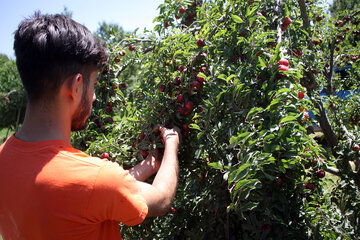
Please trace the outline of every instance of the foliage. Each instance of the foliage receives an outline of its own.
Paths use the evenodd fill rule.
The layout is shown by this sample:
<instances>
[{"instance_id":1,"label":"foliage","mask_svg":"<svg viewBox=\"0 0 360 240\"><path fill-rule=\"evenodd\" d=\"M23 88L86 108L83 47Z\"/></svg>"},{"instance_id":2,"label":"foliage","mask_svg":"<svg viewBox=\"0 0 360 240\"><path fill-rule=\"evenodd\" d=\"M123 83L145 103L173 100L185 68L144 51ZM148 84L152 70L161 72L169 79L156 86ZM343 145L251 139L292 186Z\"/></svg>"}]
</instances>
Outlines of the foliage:
<instances>
[{"instance_id":1,"label":"foliage","mask_svg":"<svg viewBox=\"0 0 360 240\"><path fill-rule=\"evenodd\" d=\"M350 149L356 142L358 130L354 123L346 131L353 136L352 141L345 137L341 126L350 124L349 119L356 119L357 94L352 97L353 101L336 97L337 91L358 88L359 69L358 65L357 16L341 25L337 24L338 19L329 18L319 3L313 2L306 4L306 15L311 21L307 29L298 2L294 1L233 1L165 1L159 6L160 14L155 20L159 23L147 37L128 36L117 44L111 44L111 60L102 73L93 114L88 131L76 135L73 142L93 155L109 152L111 160L117 161L126 168L141 160L149 151L162 146L155 127L158 122L169 126L176 125L182 127L183 145L180 154L181 170L180 183L174 205L176 213L163 218L147 219L140 227L130 228L122 227L124 239L142 238L187 239L352 239L359 234L359 186L355 182L355 172L341 163L357 164L358 154ZM337 145L319 145L312 136L313 126L324 124L315 120L324 118L324 113L330 120L329 126L339 140ZM322 174L328 173L336 166L341 173L339 182L325 179ZM336 74L334 66L341 70L348 62L353 65L345 80ZM136 71L131 72L132 82L121 71L130 65L137 66ZM278 66L283 57L289 61L288 69ZM330 85L333 90L325 97L320 91L328 89ZM283 28L286 16L293 20ZM310 109L318 118L308 118ZM324 106L328 108L328 112L320 111ZM185 8L185 13L180 13L180 7Z\"/></svg>"},{"instance_id":2,"label":"foliage","mask_svg":"<svg viewBox=\"0 0 360 240\"><path fill-rule=\"evenodd\" d=\"M360 1L358 0L333 0L333 2L331 6L330 5L330 10L331 14L335 17L339 15L337 14L340 14L345 11L354 11L359 9L360 5Z\"/></svg>"},{"instance_id":3,"label":"foliage","mask_svg":"<svg viewBox=\"0 0 360 240\"><path fill-rule=\"evenodd\" d=\"M25 93L22 86L19 74L16 67L15 61L10 59L5 55L1 54L0 57L0 107L0 129L5 128L9 128L14 129L22 119L24 115L25 111L26 101Z\"/></svg>"},{"instance_id":4,"label":"foliage","mask_svg":"<svg viewBox=\"0 0 360 240\"><path fill-rule=\"evenodd\" d=\"M357 91L359 74L357 15L340 15L339 19L329 18L318 2L304 3L304 1L233 1L167 1L159 6L160 14L156 19L158 24L146 39L129 36L111 49L111 62L104 69L97 94L98 98L88 131L76 135L74 143L96 156L109 151L111 160L118 161L126 168L141 160L146 152L162 146L155 127L158 122L169 126L176 125L182 127L183 145L180 153L181 171L180 182L174 206L176 213L163 218L148 219L138 228L122 228L124 239L142 238L187 239L352 239L359 234L359 192L358 175L351 167L358 164L358 152L352 149L358 138L357 114L358 98L355 92L350 100L337 97L343 90ZM312 136L314 125L320 125L329 144L319 145ZM124 66L141 66L131 74L136 80L131 82L121 73ZM339 174L339 182L323 178L325 171ZM280 66L284 58L289 62L289 67ZM317 118L308 118L310 109ZM337 71L347 71L347 76L341 76ZM285 25L285 16L293 20ZM331 144L333 139L328 136L335 136L336 144ZM350 70L341 70L350 63ZM306 25L305 17L312 21ZM301 2L306 9L300 9ZM186 10L180 13L180 7Z\"/></svg>"},{"instance_id":5,"label":"foliage","mask_svg":"<svg viewBox=\"0 0 360 240\"><path fill-rule=\"evenodd\" d=\"M122 27L115 23L106 23L104 20L101 24L100 22L98 29L95 31L95 35L105 43L105 44L109 45L114 43L118 43L120 40L124 38L125 33Z\"/></svg>"}]
</instances>

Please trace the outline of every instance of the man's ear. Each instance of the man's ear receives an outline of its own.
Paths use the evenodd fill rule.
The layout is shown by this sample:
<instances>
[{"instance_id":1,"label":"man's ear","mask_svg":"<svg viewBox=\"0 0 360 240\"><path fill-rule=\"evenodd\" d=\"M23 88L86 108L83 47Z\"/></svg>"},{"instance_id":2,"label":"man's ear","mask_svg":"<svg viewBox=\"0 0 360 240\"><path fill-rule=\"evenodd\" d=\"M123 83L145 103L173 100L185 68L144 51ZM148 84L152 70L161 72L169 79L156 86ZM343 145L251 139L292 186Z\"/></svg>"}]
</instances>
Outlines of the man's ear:
<instances>
[{"instance_id":1,"label":"man's ear","mask_svg":"<svg viewBox=\"0 0 360 240\"><path fill-rule=\"evenodd\" d=\"M70 97L75 101L80 98L81 99L83 88L83 78L82 74L78 73L74 75L73 75L67 79L67 84Z\"/></svg>"}]
</instances>

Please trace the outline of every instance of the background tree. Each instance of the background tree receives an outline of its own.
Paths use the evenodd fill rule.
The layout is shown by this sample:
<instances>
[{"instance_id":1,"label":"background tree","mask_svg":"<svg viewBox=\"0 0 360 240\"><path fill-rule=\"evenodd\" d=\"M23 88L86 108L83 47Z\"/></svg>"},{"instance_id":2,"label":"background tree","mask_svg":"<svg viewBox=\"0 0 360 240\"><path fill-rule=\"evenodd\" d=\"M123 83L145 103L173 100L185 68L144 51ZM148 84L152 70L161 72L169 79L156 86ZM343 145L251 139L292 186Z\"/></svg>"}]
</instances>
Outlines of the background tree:
<instances>
[{"instance_id":1,"label":"background tree","mask_svg":"<svg viewBox=\"0 0 360 240\"><path fill-rule=\"evenodd\" d=\"M358 0L333 0L333 4L331 5L329 10L330 10L331 15L334 17L338 16L341 12L346 11L350 12L351 11L360 10L360 1Z\"/></svg>"},{"instance_id":2,"label":"background tree","mask_svg":"<svg viewBox=\"0 0 360 240\"><path fill-rule=\"evenodd\" d=\"M115 23L106 23L104 20L101 24L100 22L98 29L95 31L95 35L103 41L103 42L109 46L110 46L121 41L125 37L125 33L122 27Z\"/></svg>"},{"instance_id":3,"label":"background tree","mask_svg":"<svg viewBox=\"0 0 360 240\"><path fill-rule=\"evenodd\" d=\"M72 18L73 14L74 13L70 10L65 6L63 7L63 11L60 13L70 18Z\"/></svg>"},{"instance_id":4,"label":"background tree","mask_svg":"<svg viewBox=\"0 0 360 240\"><path fill-rule=\"evenodd\" d=\"M10 130L14 130L18 127L24 116L26 103L26 97L16 65L15 60L9 59L5 54L0 54L0 129L7 128Z\"/></svg>"}]
</instances>

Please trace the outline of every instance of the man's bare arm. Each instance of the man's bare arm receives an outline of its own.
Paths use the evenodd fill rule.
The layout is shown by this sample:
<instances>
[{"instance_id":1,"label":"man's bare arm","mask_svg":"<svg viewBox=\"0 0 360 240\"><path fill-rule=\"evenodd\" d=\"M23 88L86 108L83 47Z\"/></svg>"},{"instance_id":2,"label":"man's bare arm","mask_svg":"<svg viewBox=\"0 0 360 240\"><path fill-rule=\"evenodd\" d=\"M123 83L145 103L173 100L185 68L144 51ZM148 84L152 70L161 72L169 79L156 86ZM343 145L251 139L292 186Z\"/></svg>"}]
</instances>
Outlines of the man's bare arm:
<instances>
[{"instance_id":1,"label":"man's bare arm","mask_svg":"<svg viewBox=\"0 0 360 240\"><path fill-rule=\"evenodd\" d=\"M146 159L141 162L132 168L128 170L130 175L131 175L138 181L144 181L156 173L159 169L161 164L159 159L158 152L154 150L154 152L150 152Z\"/></svg>"},{"instance_id":2,"label":"man's bare arm","mask_svg":"<svg viewBox=\"0 0 360 240\"><path fill-rule=\"evenodd\" d=\"M145 199L148 206L148 216L159 216L164 215L169 212L172 202L175 196L178 180L179 168L177 155L181 136L179 128L167 129L164 127L160 126L161 135L164 141L165 145L164 153L162 158L161 165L158 171L152 184L149 184L137 181L141 188L142 194Z\"/></svg>"}]
</instances>

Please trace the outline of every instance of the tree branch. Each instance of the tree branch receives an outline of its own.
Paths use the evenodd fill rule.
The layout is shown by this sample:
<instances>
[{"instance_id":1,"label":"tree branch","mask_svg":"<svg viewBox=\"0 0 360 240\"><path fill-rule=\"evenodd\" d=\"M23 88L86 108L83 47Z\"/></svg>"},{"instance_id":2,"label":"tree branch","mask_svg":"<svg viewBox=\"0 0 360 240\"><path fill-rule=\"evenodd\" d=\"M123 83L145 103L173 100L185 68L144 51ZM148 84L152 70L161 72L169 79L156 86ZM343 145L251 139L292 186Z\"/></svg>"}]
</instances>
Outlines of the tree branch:
<instances>
[{"instance_id":1,"label":"tree branch","mask_svg":"<svg viewBox=\"0 0 360 240\"><path fill-rule=\"evenodd\" d=\"M336 135L333 130L330 124L324 107L322 103L323 102L317 103L313 101L315 100L311 99L314 104L319 110L320 115L316 117L324 134L325 138L329 145L334 156L338 156L335 149L338 144L338 140ZM308 40L308 46L309 50L314 50L311 39L312 39L312 35L310 23L306 8L305 1L303 0L298 0L299 8L300 6L301 18L302 18L305 29L310 37ZM309 83L312 84L316 84L316 80L314 75L312 71L309 71L304 74L310 79ZM310 89L312 88L307 88Z\"/></svg>"},{"instance_id":2,"label":"tree branch","mask_svg":"<svg viewBox=\"0 0 360 240\"><path fill-rule=\"evenodd\" d=\"M136 42L134 43L139 42L153 42L152 40L148 39L147 39L131 38L129 39L123 39L119 41L113 49L115 49L119 47L123 42L127 41Z\"/></svg>"},{"instance_id":3,"label":"tree branch","mask_svg":"<svg viewBox=\"0 0 360 240\"><path fill-rule=\"evenodd\" d=\"M325 138L329 145L334 156L337 156L336 150L335 149L338 144L338 140L336 135L333 130L330 124L322 102L318 103L315 103L315 105L319 110L320 115L316 117L324 134Z\"/></svg>"},{"instance_id":4,"label":"tree branch","mask_svg":"<svg viewBox=\"0 0 360 240\"><path fill-rule=\"evenodd\" d=\"M115 74L115 78L119 78L117 77L127 68L129 64L125 64L127 65L123 65Z\"/></svg>"},{"instance_id":5,"label":"tree branch","mask_svg":"<svg viewBox=\"0 0 360 240\"><path fill-rule=\"evenodd\" d=\"M328 75L327 76L327 88L326 93L329 97L332 92L332 79L333 75L334 61L334 54L335 44L336 40L334 38L331 44L330 51L330 71Z\"/></svg>"},{"instance_id":6,"label":"tree branch","mask_svg":"<svg viewBox=\"0 0 360 240\"><path fill-rule=\"evenodd\" d=\"M303 24L310 37L308 40L308 47L310 50L314 50L314 48L312 42L312 36L310 28L311 27L310 24L309 18L307 12L306 5L304 0L298 0L298 2L300 9L301 17L303 20Z\"/></svg>"},{"instance_id":7,"label":"tree branch","mask_svg":"<svg viewBox=\"0 0 360 240\"><path fill-rule=\"evenodd\" d=\"M327 167L327 170L326 171L330 173L340 177L341 175L340 171L336 168L332 167Z\"/></svg>"},{"instance_id":8,"label":"tree branch","mask_svg":"<svg viewBox=\"0 0 360 240\"><path fill-rule=\"evenodd\" d=\"M282 33L281 26L279 23L277 26L277 43L281 43L282 41ZM276 3L275 12L277 15L281 15L280 12L280 10L281 0L276 0Z\"/></svg>"}]
</instances>

